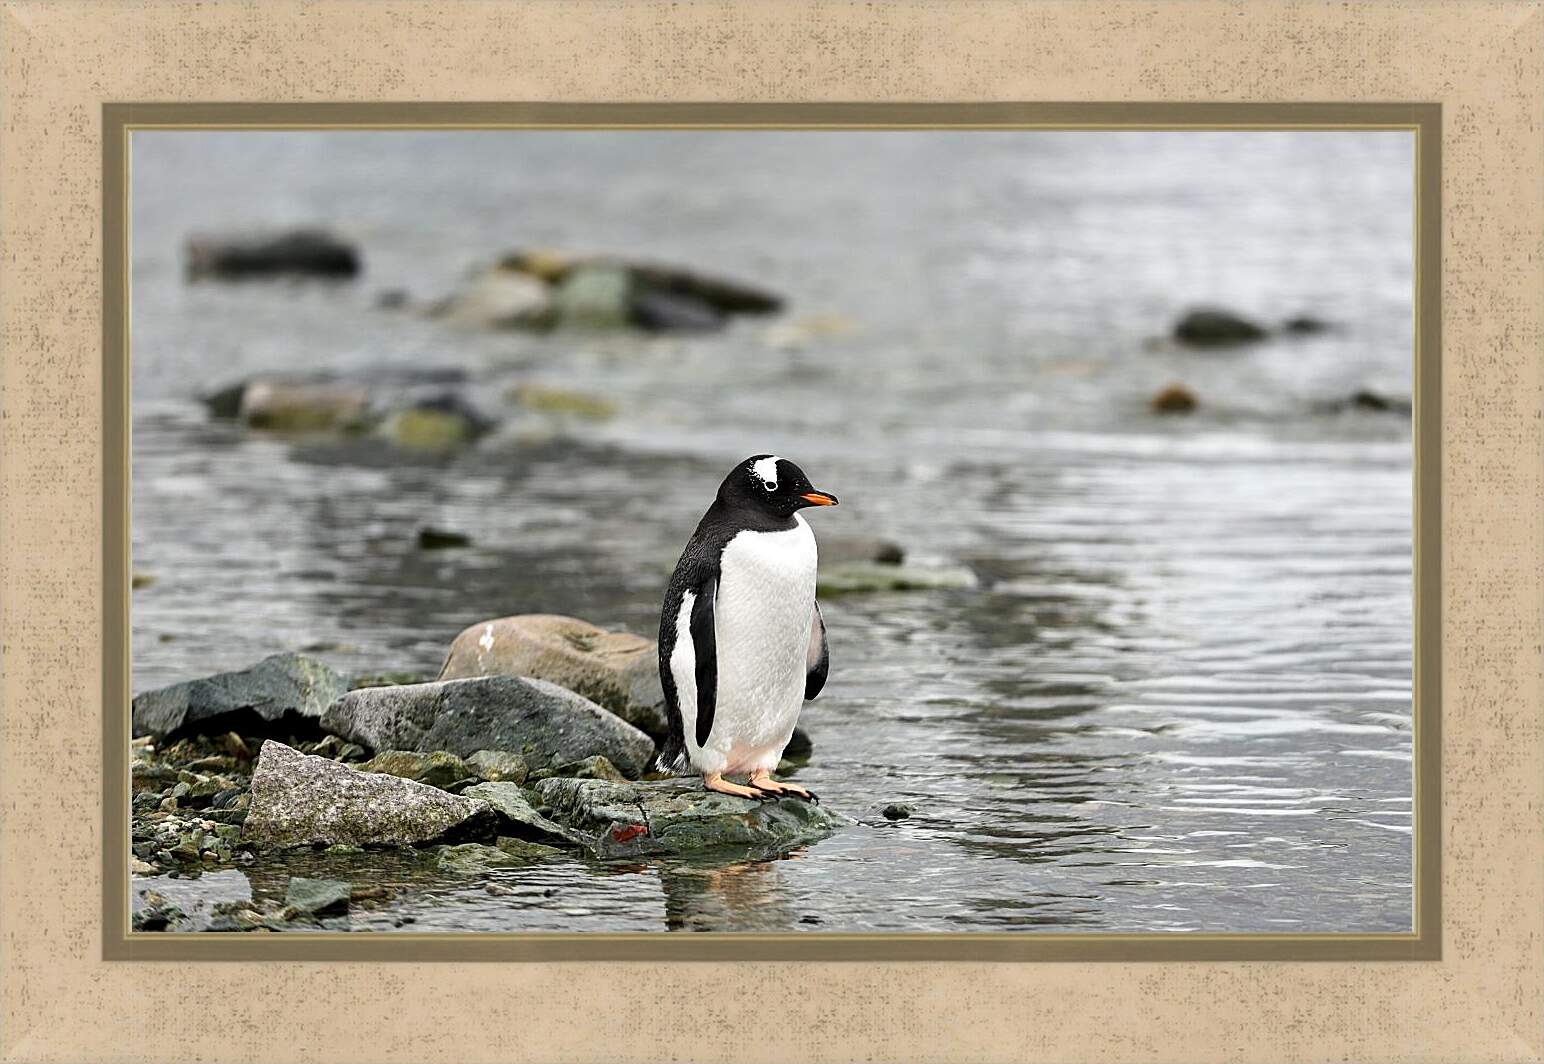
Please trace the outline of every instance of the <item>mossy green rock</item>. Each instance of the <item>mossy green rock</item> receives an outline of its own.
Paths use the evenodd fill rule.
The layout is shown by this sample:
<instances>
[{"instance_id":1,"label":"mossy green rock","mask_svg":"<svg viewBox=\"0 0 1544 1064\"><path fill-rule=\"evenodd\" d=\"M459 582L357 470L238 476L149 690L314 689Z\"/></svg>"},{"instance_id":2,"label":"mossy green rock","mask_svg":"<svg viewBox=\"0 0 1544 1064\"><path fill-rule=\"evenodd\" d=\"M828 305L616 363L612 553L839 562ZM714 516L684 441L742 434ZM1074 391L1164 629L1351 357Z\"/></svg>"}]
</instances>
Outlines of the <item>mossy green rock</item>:
<instances>
[{"instance_id":1,"label":"mossy green rock","mask_svg":"<svg viewBox=\"0 0 1544 1064\"><path fill-rule=\"evenodd\" d=\"M351 889L349 883L332 880L292 877L287 884L286 905L304 913L315 914L327 912L340 912L347 909L350 901Z\"/></svg>"},{"instance_id":2,"label":"mossy green rock","mask_svg":"<svg viewBox=\"0 0 1544 1064\"><path fill-rule=\"evenodd\" d=\"M759 855L773 855L824 838L853 821L820 805L789 797L768 803L704 790L700 779L631 783L553 777L537 784L537 790L552 819L593 839L591 851L601 857L688 853L726 848Z\"/></svg>"},{"instance_id":3,"label":"mossy green rock","mask_svg":"<svg viewBox=\"0 0 1544 1064\"><path fill-rule=\"evenodd\" d=\"M426 753L398 750L387 750L357 767L360 771L387 774L424 783L442 789L474 775L474 770L463 760L450 752L441 750Z\"/></svg>"},{"instance_id":4,"label":"mossy green rock","mask_svg":"<svg viewBox=\"0 0 1544 1064\"><path fill-rule=\"evenodd\" d=\"M475 843L441 846L437 851L437 867L443 871L465 874L474 874L497 868L515 867L539 860L559 855L560 850L524 840L508 838L499 840L498 846Z\"/></svg>"}]
</instances>

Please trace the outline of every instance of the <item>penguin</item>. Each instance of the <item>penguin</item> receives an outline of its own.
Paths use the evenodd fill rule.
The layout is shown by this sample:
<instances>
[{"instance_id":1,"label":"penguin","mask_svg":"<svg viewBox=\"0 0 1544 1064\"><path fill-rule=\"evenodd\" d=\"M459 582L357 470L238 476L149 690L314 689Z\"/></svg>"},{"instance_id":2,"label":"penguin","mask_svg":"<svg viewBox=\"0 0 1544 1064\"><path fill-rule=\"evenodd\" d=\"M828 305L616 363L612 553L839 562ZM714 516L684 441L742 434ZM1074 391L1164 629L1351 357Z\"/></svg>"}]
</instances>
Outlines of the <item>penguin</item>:
<instances>
[{"instance_id":1,"label":"penguin","mask_svg":"<svg viewBox=\"0 0 1544 1064\"><path fill-rule=\"evenodd\" d=\"M814 488L797 464L775 455L761 454L739 463L727 476L687 544L665 591L657 653L669 727L658 768L673 774L701 773L706 789L764 801L787 795L818 802L807 789L771 778L806 701L816 698L826 682L829 667L826 631L816 596L817 545L811 528L798 510L838 504L836 496ZM724 779L729 775L745 776L744 786Z\"/></svg>"}]
</instances>

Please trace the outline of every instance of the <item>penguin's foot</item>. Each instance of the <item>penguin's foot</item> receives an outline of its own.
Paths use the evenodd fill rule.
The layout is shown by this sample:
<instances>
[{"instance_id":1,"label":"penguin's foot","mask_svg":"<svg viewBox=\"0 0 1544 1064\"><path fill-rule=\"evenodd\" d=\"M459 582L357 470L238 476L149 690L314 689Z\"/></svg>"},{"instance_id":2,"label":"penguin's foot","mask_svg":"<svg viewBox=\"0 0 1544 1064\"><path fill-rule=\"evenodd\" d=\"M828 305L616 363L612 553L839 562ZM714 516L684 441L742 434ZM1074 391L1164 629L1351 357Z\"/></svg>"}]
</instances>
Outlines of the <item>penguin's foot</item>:
<instances>
[{"instance_id":1,"label":"penguin's foot","mask_svg":"<svg viewBox=\"0 0 1544 1064\"><path fill-rule=\"evenodd\" d=\"M756 788L738 785L724 779L720 773L710 773L703 776L704 787L708 790L761 801L769 799L771 795Z\"/></svg>"},{"instance_id":2,"label":"penguin's foot","mask_svg":"<svg viewBox=\"0 0 1544 1064\"><path fill-rule=\"evenodd\" d=\"M767 770L761 770L752 774L748 782L751 786L768 795L775 797L791 795L819 805L819 799L816 794L794 784L774 781Z\"/></svg>"}]
</instances>

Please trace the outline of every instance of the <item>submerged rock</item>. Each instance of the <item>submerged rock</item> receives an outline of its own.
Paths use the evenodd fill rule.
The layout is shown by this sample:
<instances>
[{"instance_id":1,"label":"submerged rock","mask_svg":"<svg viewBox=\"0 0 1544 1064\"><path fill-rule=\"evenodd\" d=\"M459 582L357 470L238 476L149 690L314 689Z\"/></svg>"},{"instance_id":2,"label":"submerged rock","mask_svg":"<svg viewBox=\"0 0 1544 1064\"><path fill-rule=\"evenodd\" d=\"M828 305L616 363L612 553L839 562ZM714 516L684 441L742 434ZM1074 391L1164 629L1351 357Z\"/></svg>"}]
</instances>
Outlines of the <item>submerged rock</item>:
<instances>
[{"instance_id":1,"label":"submerged rock","mask_svg":"<svg viewBox=\"0 0 1544 1064\"><path fill-rule=\"evenodd\" d=\"M1175 383L1165 387L1155 394L1149 403L1154 412L1167 414L1192 412L1198 408L1199 401L1195 393L1183 384Z\"/></svg>"},{"instance_id":2,"label":"submerged rock","mask_svg":"<svg viewBox=\"0 0 1544 1064\"><path fill-rule=\"evenodd\" d=\"M298 654L286 653L268 657L250 668L177 684L137 695L132 702L132 725L135 736L150 735L159 741L185 733L221 734L234 730L253 735L276 730L314 728L328 705L348 688L346 679L325 664Z\"/></svg>"},{"instance_id":3,"label":"submerged rock","mask_svg":"<svg viewBox=\"0 0 1544 1064\"><path fill-rule=\"evenodd\" d=\"M545 681L526 677L492 676L408 685L357 689L338 698L322 716L325 729L378 750L449 751L463 758L485 748L518 752L531 767L550 767L601 753L632 778L640 774L654 754L654 743L647 735L579 694Z\"/></svg>"},{"instance_id":4,"label":"submerged rock","mask_svg":"<svg viewBox=\"0 0 1544 1064\"><path fill-rule=\"evenodd\" d=\"M360 385L340 381L288 382L281 380L256 380L243 387L236 416L250 427L281 432L352 431L364 427L370 419L370 392Z\"/></svg>"},{"instance_id":5,"label":"submerged rock","mask_svg":"<svg viewBox=\"0 0 1544 1064\"><path fill-rule=\"evenodd\" d=\"M443 392L414 398L406 404L384 414L376 429L377 434L403 449L435 454L446 454L476 441L496 427L496 422L457 392Z\"/></svg>"},{"instance_id":6,"label":"submerged rock","mask_svg":"<svg viewBox=\"0 0 1544 1064\"><path fill-rule=\"evenodd\" d=\"M1338 412L1353 410L1410 415L1413 409L1413 403L1410 397L1391 395L1363 388L1353 393L1345 399L1331 401L1322 405L1327 412Z\"/></svg>"},{"instance_id":7,"label":"submerged rock","mask_svg":"<svg viewBox=\"0 0 1544 1064\"><path fill-rule=\"evenodd\" d=\"M417 782L382 773L366 773L328 759L300 753L272 739L262 745L252 779L250 809L241 830L242 842L259 847L277 848L308 845L411 846L440 841L491 836L497 819L487 802L451 794Z\"/></svg>"},{"instance_id":8,"label":"submerged rock","mask_svg":"<svg viewBox=\"0 0 1544 1064\"><path fill-rule=\"evenodd\" d=\"M455 531L426 527L419 530L417 537L417 546L423 550L438 550L459 548L472 545L471 536Z\"/></svg>"},{"instance_id":9,"label":"submerged rock","mask_svg":"<svg viewBox=\"0 0 1544 1064\"><path fill-rule=\"evenodd\" d=\"M559 324L595 329L635 328L652 332L699 332L721 328L731 316L769 314L782 309L782 297L742 282L666 264L609 257L578 258L548 251L510 253L500 263L496 272L522 274L551 286L552 316ZM447 306L454 307L458 299L454 296Z\"/></svg>"},{"instance_id":10,"label":"submerged rock","mask_svg":"<svg viewBox=\"0 0 1544 1064\"><path fill-rule=\"evenodd\" d=\"M593 329L618 329L631 325L632 277L627 268L618 263L599 261L577 266L570 270L556 287L554 294L554 305L557 319L563 326Z\"/></svg>"},{"instance_id":11,"label":"submerged rock","mask_svg":"<svg viewBox=\"0 0 1544 1064\"><path fill-rule=\"evenodd\" d=\"M895 821L908 819L914 811L914 807L904 803L894 803L885 806L882 810L882 814L886 820Z\"/></svg>"},{"instance_id":12,"label":"submerged rock","mask_svg":"<svg viewBox=\"0 0 1544 1064\"><path fill-rule=\"evenodd\" d=\"M553 778L539 782L537 789L553 820L593 838L591 849L598 857L682 853L730 847L765 854L776 853L826 837L852 821L819 805L793 798L767 802L706 791L699 780L678 779L644 783L618 783L600 780Z\"/></svg>"},{"instance_id":13,"label":"submerged rock","mask_svg":"<svg viewBox=\"0 0 1544 1064\"><path fill-rule=\"evenodd\" d=\"M1282 325L1282 332L1291 335L1314 335L1330 331L1333 327L1327 322L1309 315L1297 315L1286 320Z\"/></svg>"},{"instance_id":14,"label":"submerged rock","mask_svg":"<svg viewBox=\"0 0 1544 1064\"><path fill-rule=\"evenodd\" d=\"M453 642L439 676L444 680L493 675L528 676L558 684L591 700L656 739L667 732L663 692L659 679L657 650L654 641L627 632L609 632L583 620L557 615L527 614L484 621L464 629Z\"/></svg>"},{"instance_id":15,"label":"submerged rock","mask_svg":"<svg viewBox=\"0 0 1544 1064\"><path fill-rule=\"evenodd\" d=\"M820 570L817 579L818 595L834 597L839 595L864 592L969 589L978 587L979 581L974 572L966 567L945 567L935 568L867 563L855 563Z\"/></svg>"},{"instance_id":16,"label":"submerged rock","mask_svg":"<svg viewBox=\"0 0 1544 1064\"><path fill-rule=\"evenodd\" d=\"M541 280L514 269L496 266L491 269L475 274L467 285L435 308L435 316L457 326L493 329L546 329L554 323L556 312L551 289Z\"/></svg>"},{"instance_id":17,"label":"submerged rock","mask_svg":"<svg viewBox=\"0 0 1544 1064\"><path fill-rule=\"evenodd\" d=\"M360 771L383 773L420 782L443 789L473 777L475 771L465 761L443 749L427 753L401 750L388 750L358 766Z\"/></svg>"},{"instance_id":18,"label":"submerged rock","mask_svg":"<svg viewBox=\"0 0 1544 1064\"><path fill-rule=\"evenodd\" d=\"M326 230L306 228L271 234L194 235L185 244L185 272L189 280L204 279L235 280L282 275L339 278L353 277L361 271L361 256L355 247Z\"/></svg>"},{"instance_id":19,"label":"submerged rock","mask_svg":"<svg viewBox=\"0 0 1544 1064\"><path fill-rule=\"evenodd\" d=\"M437 867L443 871L464 874L475 874L496 868L513 867L562 854L559 850L539 844L517 839L500 839L498 845L471 843L440 847L437 853Z\"/></svg>"},{"instance_id":20,"label":"submerged rock","mask_svg":"<svg viewBox=\"0 0 1544 1064\"><path fill-rule=\"evenodd\" d=\"M299 877L292 877L288 882L285 901L287 906L306 914L317 914L347 911L351 897L351 887L347 882Z\"/></svg>"},{"instance_id":21,"label":"submerged rock","mask_svg":"<svg viewBox=\"0 0 1544 1064\"><path fill-rule=\"evenodd\" d=\"M1257 341L1266 338L1267 331L1255 322L1227 310L1204 308L1188 311L1174 326L1173 335L1175 340L1191 346L1229 346Z\"/></svg>"},{"instance_id":22,"label":"submerged rock","mask_svg":"<svg viewBox=\"0 0 1544 1064\"><path fill-rule=\"evenodd\" d=\"M642 329L652 332L707 332L723 328L727 316L711 304L691 295L643 288L632 295L630 310L632 323Z\"/></svg>"},{"instance_id":23,"label":"submerged rock","mask_svg":"<svg viewBox=\"0 0 1544 1064\"><path fill-rule=\"evenodd\" d=\"M888 565L901 565L905 560L905 550L899 543L878 536L829 534L824 533L819 537L818 546L819 563L829 568L857 563L866 563Z\"/></svg>"}]
</instances>

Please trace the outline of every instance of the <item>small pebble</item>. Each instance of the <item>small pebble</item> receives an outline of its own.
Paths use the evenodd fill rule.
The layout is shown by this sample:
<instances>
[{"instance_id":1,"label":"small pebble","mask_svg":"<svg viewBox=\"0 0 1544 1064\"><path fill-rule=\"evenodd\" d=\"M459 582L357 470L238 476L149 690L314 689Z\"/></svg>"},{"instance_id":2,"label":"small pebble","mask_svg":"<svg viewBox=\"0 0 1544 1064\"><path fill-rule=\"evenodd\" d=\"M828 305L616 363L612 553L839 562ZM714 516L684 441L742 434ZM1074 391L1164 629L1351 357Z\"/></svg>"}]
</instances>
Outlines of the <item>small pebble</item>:
<instances>
[{"instance_id":1,"label":"small pebble","mask_svg":"<svg viewBox=\"0 0 1544 1064\"><path fill-rule=\"evenodd\" d=\"M907 804L897 803L888 805L882 810L882 814L887 820L896 821L906 819L912 815L914 808Z\"/></svg>"}]
</instances>

